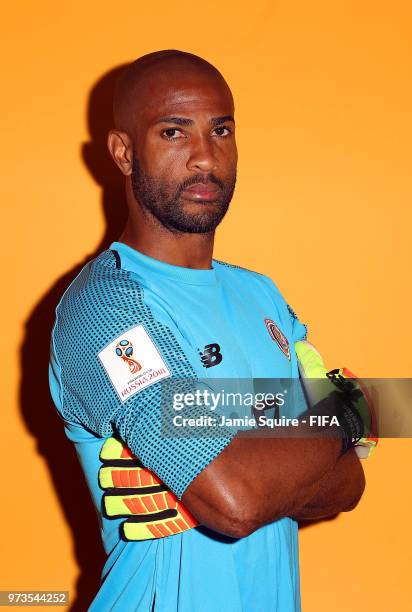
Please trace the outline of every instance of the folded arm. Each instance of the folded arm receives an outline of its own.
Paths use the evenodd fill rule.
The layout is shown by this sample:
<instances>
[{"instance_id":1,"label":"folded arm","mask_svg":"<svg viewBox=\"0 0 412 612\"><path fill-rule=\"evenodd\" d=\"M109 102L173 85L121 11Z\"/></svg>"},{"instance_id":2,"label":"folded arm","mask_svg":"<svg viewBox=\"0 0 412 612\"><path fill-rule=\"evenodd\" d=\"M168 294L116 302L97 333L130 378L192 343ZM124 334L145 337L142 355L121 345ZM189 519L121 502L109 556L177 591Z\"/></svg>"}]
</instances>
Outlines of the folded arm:
<instances>
[{"instance_id":1,"label":"folded arm","mask_svg":"<svg viewBox=\"0 0 412 612\"><path fill-rule=\"evenodd\" d=\"M320 480L332 470L338 459L341 448L341 440L334 438L325 439L293 438L277 439L238 435L231 442L191 483L182 496L182 501L192 514L203 524L215 530L233 537L244 537L263 525L286 516L291 516L312 499L321 486Z\"/></svg>"},{"instance_id":2,"label":"folded arm","mask_svg":"<svg viewBox=\"0 0 412 612\"><path fill-rule=\"evenodd\" d=\"M340 512L353 510L358 503L363 493L365 486L365 477L361 463L354 449L352 449L340 458L339 458L332 470L326 474L319 482L319 487L315 495L300 508L293 512L291 516L297 520L314 520L327 518L335 515Z\"/></svg>"}]
</instances>

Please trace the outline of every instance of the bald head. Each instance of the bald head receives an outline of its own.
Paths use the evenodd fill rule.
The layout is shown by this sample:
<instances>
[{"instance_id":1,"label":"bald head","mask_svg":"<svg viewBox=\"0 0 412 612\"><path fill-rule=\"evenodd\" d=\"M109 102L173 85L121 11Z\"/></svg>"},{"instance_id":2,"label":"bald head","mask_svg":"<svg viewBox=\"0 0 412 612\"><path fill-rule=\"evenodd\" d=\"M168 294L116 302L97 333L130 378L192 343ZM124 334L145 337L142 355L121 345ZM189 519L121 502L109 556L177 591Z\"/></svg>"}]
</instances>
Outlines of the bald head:
<instances>
[{"instance_id":1,"label":"bald head","mask_svg":"<svg viewBox=\"0 0 412 612\"><path fill-rule=\"evenodd\" d=\"M195 89L207 85L221 90L231 101L233 108L233 97L227 84L220 72L211 64L202 58L193 54L177 50L162 50L145 55L137 59L126 68L120 77L116 87L113 104L114 122L117 129L130 132L138 120L140 113L149 108L159 106L175 92L183 87Z\"/></svg>"}]
</instances>

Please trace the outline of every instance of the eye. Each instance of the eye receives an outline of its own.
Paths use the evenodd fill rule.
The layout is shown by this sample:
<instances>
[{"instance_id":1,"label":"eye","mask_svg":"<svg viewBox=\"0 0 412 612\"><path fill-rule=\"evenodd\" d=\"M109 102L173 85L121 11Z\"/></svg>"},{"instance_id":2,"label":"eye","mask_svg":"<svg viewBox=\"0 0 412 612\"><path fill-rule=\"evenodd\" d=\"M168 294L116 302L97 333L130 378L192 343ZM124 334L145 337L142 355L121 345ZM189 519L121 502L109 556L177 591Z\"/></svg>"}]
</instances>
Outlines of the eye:
<instances>
[{"instance_id":1,"label":"eye","mask_svg":"<svg viewBox=\"0 0 412 612\"><path fill-rule=\"evenodd\" d=\"M231 129L225 126L218 126L212 131L219 137L225 137L232 133Z\"/></svg>"},{"instance_id":2,"label":"eye","mask_svg":"<svg viewBox=\"0 0 412 612\"><path fill-rule=\"evenodd\" d=\"M166 139L171 140L175 140L184 137L180 129L174 128L168 128L164 130L163 129L162 134Z\"/></svg>"}]
</instances>

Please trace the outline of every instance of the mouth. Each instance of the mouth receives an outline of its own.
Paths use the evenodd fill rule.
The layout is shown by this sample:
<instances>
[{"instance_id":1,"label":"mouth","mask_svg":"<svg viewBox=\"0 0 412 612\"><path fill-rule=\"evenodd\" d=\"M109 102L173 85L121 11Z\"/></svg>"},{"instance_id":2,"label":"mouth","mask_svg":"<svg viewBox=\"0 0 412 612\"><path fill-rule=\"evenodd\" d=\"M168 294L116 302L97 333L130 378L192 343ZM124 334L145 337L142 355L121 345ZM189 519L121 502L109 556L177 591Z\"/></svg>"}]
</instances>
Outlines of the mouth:
<instances>
[{"instance_id":1,"label":"mouth","mask_svg":"<svg viewBox=\"0 0 412 612\"><path fill-rule=\"evenodd\" d=\"M193 201L203 201L212 202L218 199L220 190L218 186L213 183L210 182L206 183L197 183L192 185L188 188L182 192L182 198Z\"/></svg>"}]
</instances>

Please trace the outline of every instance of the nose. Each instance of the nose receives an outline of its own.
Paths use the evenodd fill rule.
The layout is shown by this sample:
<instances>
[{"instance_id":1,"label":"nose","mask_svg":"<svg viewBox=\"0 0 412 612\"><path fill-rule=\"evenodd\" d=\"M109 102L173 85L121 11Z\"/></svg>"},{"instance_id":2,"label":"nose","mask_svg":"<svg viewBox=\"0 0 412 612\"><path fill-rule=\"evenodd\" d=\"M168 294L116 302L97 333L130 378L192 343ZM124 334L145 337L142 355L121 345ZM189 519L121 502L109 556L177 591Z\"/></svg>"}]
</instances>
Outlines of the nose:
<instances>
[{"instance_id":1,"label":"nose","mask_svg":"<svg viewBox=\"0 0 412 612\"><path fill-rule=\"evenodd\" d=\"M213 143L206 137L198 137L193 143L187 163L187 169L198 172L210 173L216 170L217 166L217 161L215 155Z\"/></svg>"}]
</instances>

